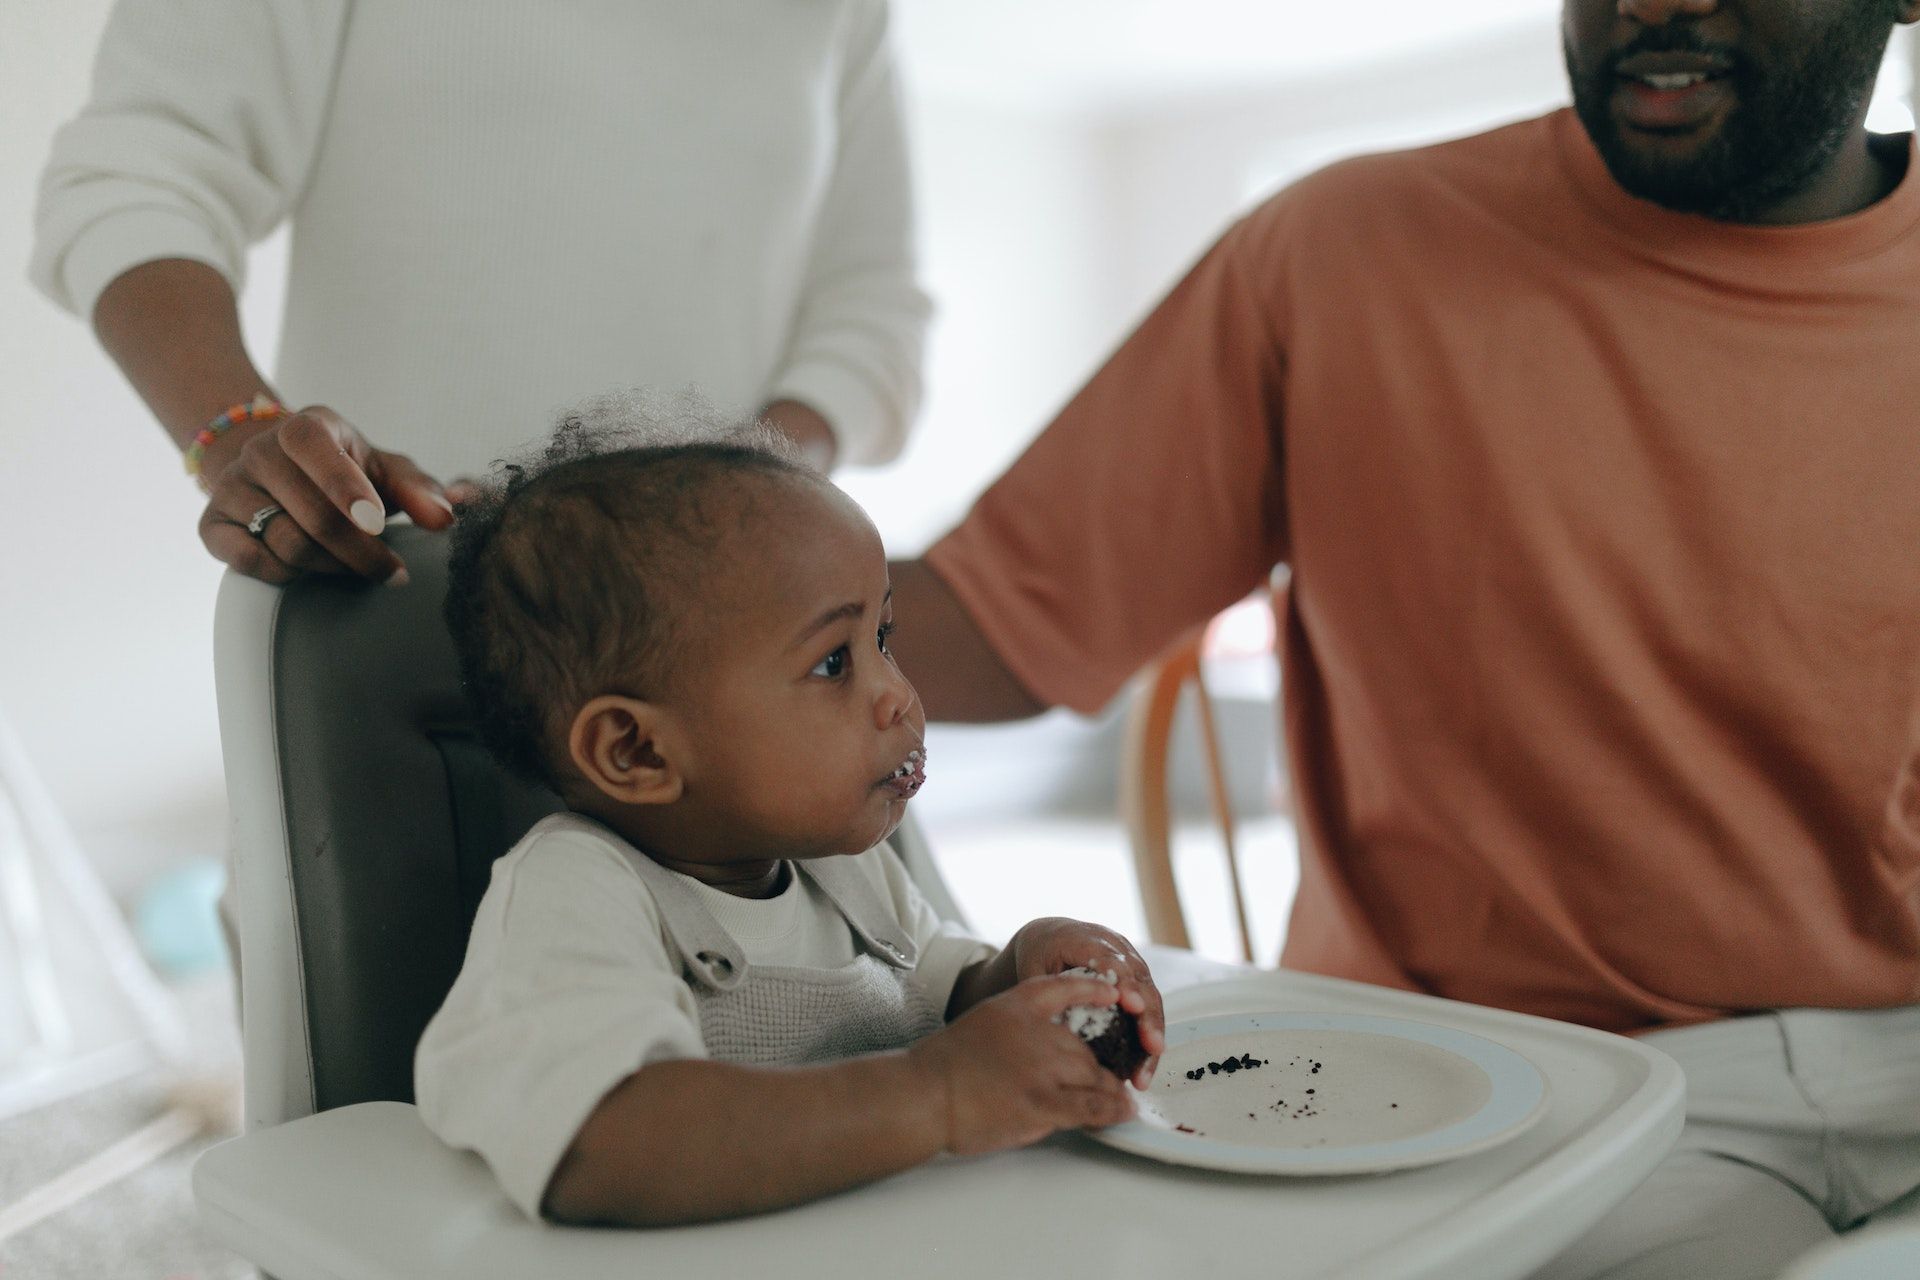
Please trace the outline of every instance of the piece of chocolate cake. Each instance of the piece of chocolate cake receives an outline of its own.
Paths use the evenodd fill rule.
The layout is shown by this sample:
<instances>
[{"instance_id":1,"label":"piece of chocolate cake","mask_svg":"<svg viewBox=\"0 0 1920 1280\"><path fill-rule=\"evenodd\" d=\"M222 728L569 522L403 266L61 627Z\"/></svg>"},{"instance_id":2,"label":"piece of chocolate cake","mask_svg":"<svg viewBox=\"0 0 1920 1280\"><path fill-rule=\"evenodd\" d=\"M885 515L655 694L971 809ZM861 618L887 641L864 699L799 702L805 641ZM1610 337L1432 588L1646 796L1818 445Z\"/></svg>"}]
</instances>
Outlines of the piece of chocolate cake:
<instances>
[{"instance_id":1,"label":"piece of chocolate cake","mask_svg":"<svg viewBox=\"0 0 1920 1280\"><path fill-rule=\"evenodd\" d=\"M1147 1056L1139 1040L1137 1018L1115 1004L1107 1006L1086 1005L1069 1008L1062 1017L1063 1023L1083 1040L1103 1067L1122 1080L1130 1080ZM1067 972L1102 979L1111 983L1117 982L1114 975L1081 968Z\"/></svg>"}]
</instances>

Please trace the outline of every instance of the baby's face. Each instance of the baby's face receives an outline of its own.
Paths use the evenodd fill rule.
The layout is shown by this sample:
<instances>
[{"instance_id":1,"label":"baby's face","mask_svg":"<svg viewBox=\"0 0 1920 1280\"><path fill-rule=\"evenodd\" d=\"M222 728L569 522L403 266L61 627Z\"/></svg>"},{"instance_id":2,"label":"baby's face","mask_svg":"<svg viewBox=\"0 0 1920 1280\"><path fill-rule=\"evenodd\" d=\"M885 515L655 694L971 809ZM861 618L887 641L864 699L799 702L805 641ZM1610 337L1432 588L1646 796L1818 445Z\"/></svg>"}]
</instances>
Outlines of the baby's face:
<instances>
[{"instance_id":1,"label":"baby's face","mask_svg":"<svg viewBox=\"0 0 1920 1280\"><path fill-rule=\"evenodd\" d=\"M879 536L857 505L826 483L781 483L756 498L748 531L738 538L720 581L709 582L701 636L684 640L683 658L696 673L689 681L688 726L694 749L683 765L685 801L697 806L710 830L727 833L730 858L807 857L864 851L892 833L924 779L924 713L914 692L885 647L892 620L886 559Z\"/></svg>"}]
</instances>

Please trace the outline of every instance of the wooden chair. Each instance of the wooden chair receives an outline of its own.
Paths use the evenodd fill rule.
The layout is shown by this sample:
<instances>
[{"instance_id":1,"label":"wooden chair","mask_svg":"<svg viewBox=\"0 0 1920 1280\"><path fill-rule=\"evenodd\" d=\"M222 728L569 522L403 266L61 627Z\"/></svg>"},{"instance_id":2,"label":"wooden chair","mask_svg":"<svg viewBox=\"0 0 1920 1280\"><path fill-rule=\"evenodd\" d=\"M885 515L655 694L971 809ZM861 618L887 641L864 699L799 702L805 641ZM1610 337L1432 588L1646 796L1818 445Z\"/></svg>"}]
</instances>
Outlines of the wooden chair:
<instances>
[{"instance_id":1,"label":"wooden chair","mask_svg":"<svg viewBox=\"0 0 1920 1280\"><path fill-rule=\"evenodd\" d=\"M1172 815L1168 795L1173 730L1184 690L1193 687L1210 799L1223 843L1243 960L1253 963L1253 949L1235 838L1235 822L1212 701L1205 684L1201 659L1209 628L1202 627L1169 650L1147 672L1126 718L1119 800L1129 834L1150 940L1157 944L1192 948L1172 863Z\"/></svg>"}]
</instances>

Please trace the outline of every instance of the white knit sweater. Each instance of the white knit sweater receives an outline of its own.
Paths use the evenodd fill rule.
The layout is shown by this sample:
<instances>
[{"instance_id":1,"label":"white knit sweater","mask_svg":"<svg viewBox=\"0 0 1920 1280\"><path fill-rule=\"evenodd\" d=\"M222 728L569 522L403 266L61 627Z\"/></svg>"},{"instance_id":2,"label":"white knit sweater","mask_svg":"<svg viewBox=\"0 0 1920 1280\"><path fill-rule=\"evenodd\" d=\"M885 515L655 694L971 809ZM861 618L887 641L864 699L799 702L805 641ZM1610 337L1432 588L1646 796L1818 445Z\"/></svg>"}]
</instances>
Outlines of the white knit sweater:
<instances>
[{"instance_id":1,"label":"white knit sweater","mask_svg":"<svg viewBox=\"0 0 1920 1280\"><path fill-rule=\"evenodd\" d=\"M752 410L783 397L811 405L833 424L846 462L882 462L898 453L917 407L927 302L914 283L910 193L896 83L887 46L885 0L120 0L102 41L89 105L57 135L42 185L31 277L56 301L85 317L112 278L143 261L179 256L211 263L239 287L248 246L292 218L291 266L276 385L286 398L336 407L380 445L411 454L433 475L470 474L549 429L554 409L616 386L696 387L722 406Z\"/></svg>"}]
</instances>

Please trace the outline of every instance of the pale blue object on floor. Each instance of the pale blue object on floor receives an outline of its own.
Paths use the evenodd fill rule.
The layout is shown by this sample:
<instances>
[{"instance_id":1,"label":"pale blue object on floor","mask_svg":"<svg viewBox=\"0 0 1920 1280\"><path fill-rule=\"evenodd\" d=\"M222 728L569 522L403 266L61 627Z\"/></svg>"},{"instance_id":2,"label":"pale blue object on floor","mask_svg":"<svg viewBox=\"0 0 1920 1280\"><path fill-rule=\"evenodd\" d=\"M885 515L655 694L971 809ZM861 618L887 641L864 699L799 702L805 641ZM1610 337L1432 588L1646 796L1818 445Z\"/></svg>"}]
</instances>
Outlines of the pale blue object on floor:
<instances>
[{"instance_id":1,"label":"pale blue object on floor","mask_svg":"<svg viewBox=\"0 0 1920 1280\"><path fill-rule=\"evenodd\" d=\"M140 897L135 918L135 933L150 962L170 976L181 977L222 965L227 959L217 915L217 903L226 883L226 869L217 859L198 859L156 877Z\"/></svg>"}]
</instances>

